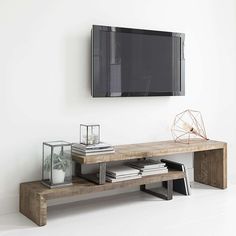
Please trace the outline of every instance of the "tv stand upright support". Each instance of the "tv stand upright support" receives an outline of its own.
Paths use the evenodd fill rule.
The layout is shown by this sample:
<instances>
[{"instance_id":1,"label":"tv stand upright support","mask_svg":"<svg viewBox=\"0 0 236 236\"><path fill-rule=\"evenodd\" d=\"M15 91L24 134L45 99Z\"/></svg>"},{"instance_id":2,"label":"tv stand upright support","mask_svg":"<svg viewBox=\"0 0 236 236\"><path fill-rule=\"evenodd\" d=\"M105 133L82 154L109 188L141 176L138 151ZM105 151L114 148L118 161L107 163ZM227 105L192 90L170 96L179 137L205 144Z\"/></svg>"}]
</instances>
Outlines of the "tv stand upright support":
<instances>
[{"instance_id":1,"label":"tv stand upright support","mask_svg":"<svg viewBox=\"0 0 236 236\"><path fill-rule=\"evenodd\" d=\"M167 185L166 194L161 193L156 190L156 191L153 189L147 189L145 184L140 186L140 190L146 193L153 195L153 196L161 198L165 200L172 200L173 196L173 180L170 180L166 181Z\"/></svg>"}]
</instances>

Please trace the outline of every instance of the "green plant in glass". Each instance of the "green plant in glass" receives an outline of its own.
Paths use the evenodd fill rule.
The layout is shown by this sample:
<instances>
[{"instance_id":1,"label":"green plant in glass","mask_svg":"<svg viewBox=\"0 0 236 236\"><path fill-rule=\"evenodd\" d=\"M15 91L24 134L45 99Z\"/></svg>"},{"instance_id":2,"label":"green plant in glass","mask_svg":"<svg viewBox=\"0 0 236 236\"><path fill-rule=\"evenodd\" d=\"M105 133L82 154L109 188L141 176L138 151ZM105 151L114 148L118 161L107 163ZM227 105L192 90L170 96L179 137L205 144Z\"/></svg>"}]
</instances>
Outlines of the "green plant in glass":
<instances>
[{"instance_id":1,"label":"green plant in glass","mask_svg":"<svg viewBox=\"0 0 236 236\"><path fill-rule=\"evenodd\" d=\"M61 151L59 154L53 153L52 158L52 170L53 168L52 175L52 183L55 184L63 183L65 179L65 174L68 167L69 169L70 163L68 156L69 154L66 153ZM46 172L50 173L51 169L51 155L48 155L45 160L44 165L44 169ZM50 174L49 177L50 179Z\"/></svg>"},{"instance_id":2,"label":"green plant in glass","mask_svg":"<svg viewBox=\"0 0 236 236\"><path fill-rule=\"evenodd\" d=\"M59 187L69 185L73 184L72 183L72 167L71 150L71 146L72 144L68 142L59 140L61 141L59 141L43 142L42 155L42 184L50 188Z\"/></svg>"}]
</instances>

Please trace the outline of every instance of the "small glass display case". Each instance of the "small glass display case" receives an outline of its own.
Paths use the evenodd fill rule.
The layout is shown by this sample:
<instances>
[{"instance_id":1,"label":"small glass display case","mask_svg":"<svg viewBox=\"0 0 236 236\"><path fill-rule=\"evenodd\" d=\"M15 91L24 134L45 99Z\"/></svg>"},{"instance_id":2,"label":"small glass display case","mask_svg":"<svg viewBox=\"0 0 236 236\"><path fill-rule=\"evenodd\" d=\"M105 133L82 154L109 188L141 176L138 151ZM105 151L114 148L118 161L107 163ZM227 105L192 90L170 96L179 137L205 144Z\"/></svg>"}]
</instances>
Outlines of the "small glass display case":
<instances>
[{"instance_id":1,"label":"small glass display case","mask_svg":"<svg viewBox=\"0 0 236 236\"><path fill-rule=\"evenodd\" d=\"M81 124L80 127L80 143L86 145L90 145L99 144L100 142L100 125L94 124Z\"/></svg>"},{"instance_id":2,"label":"small glass display case","mask_svg":"<svg viewBox=\"0 0 236 236\"><path fill-rule=\"evenodd\" d=\"M51 142L43 142L42 165L42 183L47 186L51 188L72 185L72 168L71 147L71 143L63 141L53 141Z\"/></svg>"}]
</instances>

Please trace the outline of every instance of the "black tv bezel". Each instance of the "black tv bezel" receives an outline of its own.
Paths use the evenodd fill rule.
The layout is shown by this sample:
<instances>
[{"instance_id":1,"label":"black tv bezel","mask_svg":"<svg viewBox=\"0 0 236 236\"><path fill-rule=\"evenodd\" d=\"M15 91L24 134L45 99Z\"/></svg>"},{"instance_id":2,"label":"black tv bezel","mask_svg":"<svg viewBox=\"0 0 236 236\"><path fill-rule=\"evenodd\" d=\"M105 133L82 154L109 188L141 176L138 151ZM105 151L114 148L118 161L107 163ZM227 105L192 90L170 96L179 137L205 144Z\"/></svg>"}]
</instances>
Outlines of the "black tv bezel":
<instances>
[{"instance_id":1,"label":"black tv bezel","mask_svg":"<svg viewBox=\"0 0 236 236\"><path fill-rule=\"evenodd\" d=\"M171 32L165 31L161 31L142 29L130 28L118 27L108 26L98 25L94 25L92 26L91 35L91 64L92 68L91 85L91 93L92 97L98 98L111 97L140 97L161 96L184 96L185 94L185 65L184 50L185 34L183 33ZM164 36L175 37L179 37L181 41L180 46L181 63L180 68L180 88L182 88L178 91L158 92L148 92L150 93L142 92L130 92L128 93L124 92L119 96L110 96L108 91L105 96L96 96L94 89L93 83L94 79L93 58L94 44L94 35L96 31L115 32L127 33L136 34L153 35Z\"/></svg>"}]
</instances>

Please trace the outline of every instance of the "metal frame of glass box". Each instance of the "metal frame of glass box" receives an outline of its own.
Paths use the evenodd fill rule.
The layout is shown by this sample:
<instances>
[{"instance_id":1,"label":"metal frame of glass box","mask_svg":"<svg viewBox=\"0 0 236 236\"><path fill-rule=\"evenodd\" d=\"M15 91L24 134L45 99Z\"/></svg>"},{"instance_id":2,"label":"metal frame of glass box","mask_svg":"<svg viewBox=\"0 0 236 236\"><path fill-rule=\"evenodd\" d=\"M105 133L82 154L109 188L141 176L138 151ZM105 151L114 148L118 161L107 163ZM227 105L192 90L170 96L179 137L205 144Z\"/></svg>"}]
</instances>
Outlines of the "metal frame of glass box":
<instances>
[{"instance_id":1,"label":"metal frame of glass box","mask_svg":"<svg viewBox=\"0 0 236 236\"><path fill-rule=\"evenodd\" d=\"M57 141L43 142L42 149L42 184L50 188L60 187L65 186L72 185L72 160L71 149L72 143L71 143L64 141L61 140ZM53 167L54 166L53 157L54 153L58 157L59 161L63 161L67 162L68 167L67 168L64 172L64 181L59 183L54 183L57 182L52 180L56 178L53 176L53 172L55 173L56 168L55 170ZM55 149L59 148L62 153L62 156L64 153L65 159L63 160L60 159L60 155L57 155ZM45 171L46 167L45 161L46 159L50 159L48 164L47 168L50 168L50 171ZM50 154L46 156L46 147L50 148L49 153L50 151ZM45 177L46 172L48 172L48 178ZM58 165L63 165L63 164L59 162ZM64 150L67 148L69 150Z\"/></svg>"},{"instance_id":2,"label":"metal frame of glass box","mask_svg":"<svg viewBox=\"0 0 236 236\"><path fill-rule=\"evenodd\" d=\"M96 124L80 124L80 143L86 145L92 145L100 143L100 125ZM84 138L84 134L85 132L85 136Z\"/></svg>"}]
</instances>

